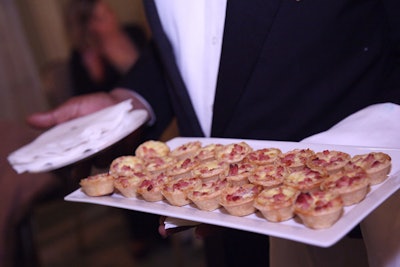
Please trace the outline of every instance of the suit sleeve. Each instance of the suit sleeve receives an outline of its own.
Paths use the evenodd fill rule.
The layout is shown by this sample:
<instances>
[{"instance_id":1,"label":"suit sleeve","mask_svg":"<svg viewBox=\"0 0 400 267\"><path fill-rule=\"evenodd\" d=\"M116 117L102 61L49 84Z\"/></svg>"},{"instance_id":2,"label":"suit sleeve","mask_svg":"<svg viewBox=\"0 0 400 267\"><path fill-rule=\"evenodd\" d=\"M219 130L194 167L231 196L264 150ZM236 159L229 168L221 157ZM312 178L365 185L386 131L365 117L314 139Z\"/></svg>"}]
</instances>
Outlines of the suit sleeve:
<instances>
[{"instance_id":1,"label":"suit sleeve","mask_svg":"<svg viewBox=\"0 0 400 267\"><path fill-rule=\"evenodd\" d=\"M118 87L126 88L134 91L142 96L151 105L156 117L155 123L146 129L144 138L149 139L158 139L162 133L171 121L174 115L172 108L168 91L161 64L156 51L152 42L143 50L138 61L122 79L118 85Z\"/></svg>"},{"instance_id":2,"label":"suit sleeve","mask_svg":"<svg viewBox=\"0 0 400 267\"><path fill-rule=\"evenodd\" d=\"M400 18L399 14L400 8L400 1L396 0L385 0L384 3L385 11L387 15L387 21L389 26L388 33L392 54L389 60L392 60L392 64L388 64L393 67L388 69L387 79L384 84L384 88L381 101L388 101L400 104Z\"/></svg>"}]
</instances>

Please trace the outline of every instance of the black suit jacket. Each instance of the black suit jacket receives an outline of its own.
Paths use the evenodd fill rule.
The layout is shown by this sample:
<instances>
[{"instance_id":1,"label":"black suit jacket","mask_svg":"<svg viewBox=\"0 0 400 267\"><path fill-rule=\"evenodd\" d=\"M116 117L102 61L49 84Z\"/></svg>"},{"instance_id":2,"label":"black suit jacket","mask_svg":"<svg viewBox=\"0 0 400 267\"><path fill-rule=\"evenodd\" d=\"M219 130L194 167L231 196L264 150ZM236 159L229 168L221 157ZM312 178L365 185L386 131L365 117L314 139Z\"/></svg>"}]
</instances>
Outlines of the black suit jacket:
<instances>
[{"instance_id":1,"label":"black suit jacket","mask_svg":"<svg viewBox=\"0 0 400 267\"><path fill-rule=\"evenodd\" d=\"M352 113L370 104L384 101L399 102L400 98L400 0L338 0L332 1L310 0L254 0L250 1L228 0L223 44L214 107L212 136L296 141L315 133L325 130ZM163 30L153 1L147 0L144 3L153 35L154 44L144 54L122 84L139 92L150 102L157 116L157 123L151 128L154 138L166 126L173 115L177 117L180 131L183 136L204 136L175 62L172 48Z\"/></svg>"}]
</instances>

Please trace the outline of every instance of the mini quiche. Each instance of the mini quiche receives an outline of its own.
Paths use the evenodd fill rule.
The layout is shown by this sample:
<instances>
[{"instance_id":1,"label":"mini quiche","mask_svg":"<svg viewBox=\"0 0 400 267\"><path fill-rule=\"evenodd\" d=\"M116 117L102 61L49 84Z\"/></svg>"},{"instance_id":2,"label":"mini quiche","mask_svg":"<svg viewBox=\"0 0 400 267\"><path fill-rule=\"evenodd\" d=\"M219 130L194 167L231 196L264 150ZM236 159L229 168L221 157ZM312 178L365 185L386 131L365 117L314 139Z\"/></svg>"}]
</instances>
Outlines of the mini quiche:
<instances>
[{"instance_id":1,"label":"mini quiche","mask_svg":"<svg viewBox=\"0 0 400 267\"><path fill-rule=\"evenodd\" d=\"M310 168L306 166L296 171L292 172L284 178L283 183L288 186L290 186L300 191L305 192L312 191L318 189L320 185L328 176L327 172L322 168Z\"/></svg>"},{"instance_id":2,"label":"mini quiche","mask_svg":"<svg viewBox=\"0 0 400 267\"><path fill-rule=\"evenodd\" d=\"M145 179L148 175L148 173L144 171L145 172L137 172L129 176L121 176L117 178L114 179L114 187L124 196L128 198L135 197L137 196L137 189L140 184L144 178Z\"/></svg>"},{"instance_id":3,"label":"mini quiche","mask_svg":"<svg viewBox=\"0 0 400 267\"><path fill-rule=\"evenodd\" d=\"M220 180L215 180L207 182L203 182L198 184L188 193L188 197L200 210L211 211L218 209L220 206L221 195L223 190L227 185L226 179L222 179Z\"/></svg>"},{"instance_id":4,"label":"mini quiche","mask_svg":"<svg viewBox=\"0 0 400 267\"><path fill-rule=\"evenodd\" d=\"M165 142L153 140L149 140L144 142L137 147L135 151L135 155L141 158L145 159L149 157L161 157L169 155L170 149L169 147Z\"/></svg>"},{"instance_id":5,"label":"mini quiche","mask_svg":"<svg viewBox=\"0 0 400 267\"><path fill-rule=\"evenodd\" d=\"M254 207L262 213L262 214L268 221L277 222L288 220L294 217L294 204L299 193L300 192L293 188L283 185L281 186L265 189L257 196L254 202Z\"/></svg>"},{"instance_id":6,"label":"mini quiche","mask_svg":"<svg viewBox=\"0 0 400 267\"><path fill-rule=\"evenodd\" d=\"M246 156L244 160L252 164L259 165L273 164L279 157L282 153L280 149L276 148L262 148L264 149L259 149L251 152Z\"/></svg>"},{"instance_id":7,"label":"mini quiche","mask_svg":"<svg viewBox=\"0 0 400 267\"><path fill-rule=\"evenodd\" d=\"M302 168L306 165L307 160L313 156L314 156L315 152L313 150L309 149L294 149L281 154L280 159L280 164L286 167L291 171L296 171Z\"/></svg>"},{"instance_id":8,"label":"mini quiche","mask_svg":"<svg viewBox=\"0 0 400 267\"><path fill-rule=\"evenodd\" d=\"M272 164L268 165L262 165L257 167L252 174L250 174L248 178L251 183L262 186L265 188L269 188L281 185L282 184L284 179L289 175L289 173L288 169L284 166L277 164Z\"/></svg>"},{"instance_id":9,"label":"mini quiche","mask_svg":"<svg viewBox=\"0 0 400 267\"><path fill-rule=\"evenodd\" d=\"M304 225L310 228L315 229L319 229L328 228L332 226L341 216L343 212L343 201L339 195L329 191L321 191L317 190L312 192L300 193L296 200L294 212L302 221Z\"/></svg>"},{"instance_id":10,"label":"mini quiche","mask_svg":"<svg viewBox=\"0 0 400 267\"><path fill-rule=\"evenodd\" d=\"M143 180L142 181L137 188L137 193L145 200L150 202L154 202L163 200L162 189L165 183L169 181L169 177L162 172L161 173L154 175L155 174L150 175Z\"/></svg>"},{"instance_id":11,"label":"mini quiche","mask_svg":"<svg viewBox=\"0 0 400 267\"><path fill-rule=\"evenodd\" d=\"M240 142L238 143L234 143L225 145L217 149L215 155L216 159L222 161L229 163L236 163L242 161L249 153L253 151L253 149L245 142Z\"/></svg>"},{"instance_id":12,"label":"mini quiche","mask_svg":"<svg viewBox=\"0 0 400 267\"><path fill-rule=\"evenodd\" d=\"M202 145L203 144L199 141L191 141L193 142L188 142L181 145L175 148L170 151L169 156L177 158L179 160L181 160L187 158L192 157L201 149Z\"/></svg>"},{"instance_id":13,"label":"mini quiche","mask_svg":"<svg viewBox=\"0 0 400 267\"><path fill-rule=\"evenodd\" d=\"M193 190L201 182L199 178L195 177L190 177L188 178L175 179L171 179L165 183L162 189L162 193L165 198L171 205L176 206L183 206L192 202L188 197L189 192Z\"/></svg>"},{"instance_id":14,"label":"mini quiche","mask_svg":"<svg viewBox=\"0 0 400 267\"><path fill-rule=\"evenodd\" d=\"M212 143L202 147L196 152L195 156L198 160L202 162L211 160L215 160L215 151L223 146L222 144L216 144Z\"/></svg>"},{"instance_id":15,"label":"mini quiche","mask_svg":"<svg viewBox=\"0 0 400 267\"><path fill-rule=\"evenodd\" d=\"M225 209L229 214L236 216L245 216L254 213L256 209L253 204L254 204L254 200L259 193L261 192L262 188L261 186L255 185L249 183L244 185L236 186L227 186L223 191L221 197L221 201L220 203Z\"/></svg>"},{"instance_id":16,"label":"mini quiche","mask_svg":"<svg viewBox=\"0 0 400 267\"><path fill-rule=\"evenodd\" d=\"M391 158L388 154L381 152L371 152L371 153L359 155L355 155L351 160L352 163L365 169L371 180L371 185L375 185L381 183L386 180L391 169Z\"/></svg>"},{"instance_id":17,"label":"mini quiche","mask_svg":"<svg viewBox=\"0 0 400 267\"><path fill-rule=\"evenodd\" d=\"M181 159L176 162L176 163L172 165L166 170L166 174L172 178L175 179L179 179L192 176L192 170L200 164L200 162L194 157L189 157L187 158Z\"/></svg>"},{"instance_id":18,"label":"mini quiche","mask_svg":"<svg viewBox=\"0 0 400 267\"><path fill-rule=\"evenodd\" d=\"M341 151L331 150L323 150L325 151L318 152L312 157L307 161L307 165L311 168L317 168L321 167L327 170L328 173L331 174L339 171L350 161L351 157L349 154Z\"/></svg>"},{"instance_id":19,"label":"mini quiche","mask_svg":"<svg viewBox=\"0 0 400 267\"><path fill-rule=\"evenodd\" d=\"M107 173L102 173L100 174L93 175L91 176L86 177L88 178L81 179L80 184L82 190L86 195L91 196L101 196L108 195L114 192L114 187L113 183L115 178Z\"/></svg>"},{"instance_id":20,"label":"mini quiche","mask_svg":"<svg viewBox=\"0 0 400 267\"><path fill-rule=\"evenodd\" d=\"M370 179L365 170L359 166L349 163L343 168L343 170L329 176L321 185L321 189L333 192L340 195L342 199L345 206L349 206L358 203L363 200L369 191Z\"/></svg>"},{"instance_id":21,"label":"mini quiche","mask_svg":"<svg viewBox=\"0 0 400 267\"><path fill-rule=\"evenodd\" d=\"M144 161L140 158L136 156L130 155L125 155L127 156L122 156L118 157L111 162L109 169L109 173L115 178L122 176L126 177L132 175L136 172L140 172L144 170L145 166Z\"/></svg>"},{"instance_id":22,"label":"mini quiche","mask_svg":"<svg viewBox=\"0 0 400 267\"><path fill-rule=\"evenodd\" d=\"M173 166L178 162L175 158L168 156L163 156L159 157L155 156L154 157L150 157L146 158L146 160L144 164L146 169L149 173L154 174L156 175L166 171L169 168Z\"/></svg>"},{"instance_id":23,"label":"mini quiche","mask_svg":"<svg viewBox=\"0 0 400 267\"><path fill-rule=\"evenodd\" d=\"M230 163L227 172L226 176L225 176L229 184L233 186L238 186L244 184L249 183L248 177L253 173L256 167L255 165L247 162L241 161L243 162L234 163Z\"/></svg>"},{"instance_id":24,"label":"mini quiche","mask_svg":"<svg viewBox=\"0 0 400 267\"><path fill-rule=\"evenodd\" d=\"M199 177L202 181L203 182L216 181L220 179L220 177L226 173L228 168L228 164L227 163L216 160L212 160L208 161L202 162L198 165L192 170L192 174Z\"/></svg>"}]
</instances>

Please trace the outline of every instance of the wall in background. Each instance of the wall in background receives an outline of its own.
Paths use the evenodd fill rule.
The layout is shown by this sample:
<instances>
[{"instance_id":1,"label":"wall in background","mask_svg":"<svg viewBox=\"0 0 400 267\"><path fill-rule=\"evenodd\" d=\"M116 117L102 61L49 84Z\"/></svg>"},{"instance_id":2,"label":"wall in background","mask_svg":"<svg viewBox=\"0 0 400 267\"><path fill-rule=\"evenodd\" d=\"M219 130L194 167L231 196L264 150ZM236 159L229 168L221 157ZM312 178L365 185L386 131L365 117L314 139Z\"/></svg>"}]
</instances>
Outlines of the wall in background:
<instances>
[{"instance_id":1,"label":"wall in background","mask_svg":"<svg viewBox=\"0 0 400 267\"><path fill-rule=\"evenodd\" d=\"M0 120L11 120L20 122L24 122L25 116L46 106L46 101L43 95L40 81L38 77L37 65L36 65L21 21L21 17L15 2L11 0L0 0Z\"/></svg>"},{"instance_id":2,"label":"wall in background","mask_svg":"<svg viewBox=\"0 0 400 267\"><path fill-rule=\"evenodd\" d=\"M62 73L62 62L65 62L69 55L70 47L64 26L63 10L67 0L37 0L33 1L19 0L0 0L0 119L9 119L23 123L26 116L36 111L49 109L50 104L46 83L43 79L43 73L51 69L58 73L57 67ZM148 30L141 0L105 0L112 6L123 23L136 23ZM58 94L62 95L64 89L58 86Z\"/></svg>"},{"instance_id":3,"label":"wall in background","mask_svg":"<svg viewBox=\"0 0 400 267\"><path fill-rule=\"evenodd\" d=\"M63 15L63 9L68 0L37 0L33 1L17 0L18 6L22 15L23 22L30 45L34 55L35 61L40 69L50 62L60 60L64 60L68 57L69 51L69 45L64 26ZM148 29L141 0L103 0L109 3L116 12L122 23L135 23L141 26L148 31Z\"/></svg>"}]
</instances>

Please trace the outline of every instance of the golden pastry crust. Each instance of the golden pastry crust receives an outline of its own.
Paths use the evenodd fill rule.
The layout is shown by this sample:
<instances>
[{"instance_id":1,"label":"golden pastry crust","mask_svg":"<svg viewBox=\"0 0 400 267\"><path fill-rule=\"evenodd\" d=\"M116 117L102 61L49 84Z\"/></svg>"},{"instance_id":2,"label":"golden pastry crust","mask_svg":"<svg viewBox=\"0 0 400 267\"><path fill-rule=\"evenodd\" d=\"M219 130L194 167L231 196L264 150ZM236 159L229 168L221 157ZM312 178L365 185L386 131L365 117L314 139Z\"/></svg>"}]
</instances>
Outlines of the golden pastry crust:
<instances>
[{"instance_id":1,"label":"golden pastry crust","mask_svg":"<svg viewBox=\"0 0 400 267\"><path fill-rule=\"evenodd\" d=\"M169 181L170 177L161 172L160 174L156 174L156 175L153 174L143 180L139 185L137 189L137 193L145 200L150 202L154 202L163 200L164 196L162 194L162 190L165 183Z\"/></svg>"},{"instance_id":2,"label":"golden pastry crust","mask_svg":"<svg viewBox=\"0 0 400 267\"><path fill-rule=\"evenodd\" d=\"M191 178L171 179L165 183L162 190L162 194L169 203L174 206L183 206L192 202L188 197L188 193L201 182L199 178L195 177L189 177Z\"/></svg>"},{"instance_id":3,"label":"golden pastry crust","mask_svg":"<svg viewBox=\"0 0 400 267\"><path fill-rule=\"evenodd\" d=\"M203 161L215 160L215 151L223 146L222 144L214 144L212 143L200 148L196 153L195 156L199 161Z\"/></svg>"},{"instance_id":4,"label":"golden pastry crust","mask_svg":"<svg viewBox=\"0 0 400 267\"><path fill-rule=\"evenodd\" d=\"M342 199L345 206L349 206L358 203L363 200L369 191L370 179L365 170L362 168L350 163L345 166L343 170L332 175L321 184L321 189L325 190L330 191L341 196Z\"/></svg>"},{"instance_id":5,"label":"golden pastry crust","mask_svg":"<svg viewBox=\"0 0 400 267\"><path fill-rule=\"evenodd\" d=\"M314 151L310 149L294 149L280 155L280 164L284 165L285 166L291 171L296 171L304 167L305 166L308 159L315 155Z\"/></svg>"},{"instance_id":6,"label":"golden pastry crust","mask_svg":"<svg viewBox=\"0 0 400 267\"><path fill-rule=\"evenodd\" d=\"M288 169L284 166L283 166L276 164L272 164L268 165L262 165L257 167L252 174L250 174L248 178L251 183L259 185L265 187L263 188L268 188L278 186L282 184L284 179L289 175L289 173Z\"/></svg>"},{"instance_id":7,"label":"golden pastry crust","mask_svg":"<svg viewBox=\"0 0 400 267\"><path fill-rule=\"evenodd\" d=\"M218 209L220 206L221 195L224 188L226 187L227 183L226 179L221 180L217 180L209 182L203 183L205 182L199 184L195 187L188 193L188 197L199 209L207 211L212 211Z\"/></svg>"},{"instance_id":8,"label":"golden pastry crust","mask_svg":"<svg viewBox=\"0 0 400 267\"><path fill-rule=\"evenodd\" d=\"M273 164L279 157L282 153L281 149L275 148L262 148L264 149L259 149L251 152L246 156L244 160L252 164L259 165Z\"/></svg>"},{"instance_id":9,"label":"golden pastry crust","mask_svg":"<svg viewBox=\"0 0 400 267\"><path fill-rule=\"evenodd\" d=\"M86 177L88 178L81 179L80 184L82 190L86 195L95 197L100 196L108 195L113 193L114 191L114 187L113 183L115 178L107 173L102 173L94 175L90 176Z\"/></svg>"},{"instance_id":10,"label":"golden pastry crust","mask_svg":"<svg viewBox=\"0 0 400 267\"><path fill-rule=\"evenodd\" d=\"M229 164L228 172L227 173L225 177L230 185L235 186L239 186L244 184L249 183L248 177L253 173L256 167L256 166L250 163L246 162L239 162L237 163L233 163Z\"/></svg>"},{"instance_id":11,"label":"golden pastry crust","mask_svg":"<svg viewBox=\"0 0 400 267\"><path fill-rule=\"evenodd\" d=\"M268 221L277 222L288 220L294 217L294 204L299 193L300 192L293 188L286 186L282 185L282 186L275 187L263 190L256 198L254 202L254 207L259 210L262 214Z\"/></svg>"},{"instance_id":12,"label":"golden pastry crust","mask_svg":"<svg viewBox=\"0 0 400 267\"><path fill-rule=\"evenodd\" d=\"M320 185L327 177L326 171L322 168L316 168L312 169L306 166L305 165L302 169L292 172L284 178L283 182L285 185L290 186L300 191L305 192L312 191L318 189Z\"/></svg>"},{"instance_id":13,"label":"golden pastry crust","mask_svg":"<svg viewBox=\"0 0 400 267\"><path fill-rule=\"evenodd\" d=\"M380 152L373 152L352 157L342 151L326 150L317 153L310 149L293 149L283 154L280 149L268 147L254 150L244 141L225 145L216 143L208 144L202 148L201 141L187 142L172 150L164 142L151 140L143 143L135 150L135 154L118 157L110 164L109 173L90 176L80 181L82 191L89 196L102 196L116 192L126 197L137 197L149 202L164 201L177 207L191 204L201 210L212 211L219 208L234 216L245 216L258 211L270 222L280 222L298 216L306 227L317 229L329 227L338 220L343 212L343 207L359 203L367 196L371 185L383 182L388 176L392 165L390 155Z\"/></svg>"},{"instance_id":14,"label":"golden pastry crust","mask_svg":"<svg viewBox=\"0 0 400 267\"><path fill-rule=\"evenodd\" d=\"M312 157L308 159L307 164L310 168L316 168L321 167L325 169L330 174L340 171L346 164L350 161L351 157L349 154L341 151L331 150L323 150L325 151L318 152Z\"/></svg>"},{"instance_id":15,"label":"golden pastry crust","mask_svg":"<svg viewBox=\"0 0 400 267\"><path fill-rule=\"evenodd\" d=\"M255 197L262 191L262 187L248 183L240 186L229 186L224 189L221 196L221 200L220 204L227 210L229 214L236 216L245 216L254 213L257 209L253 206Z\"/></svg>"},{"instance_id":16,"label":"golden pastry crust","mask_svg":"<svg viewBox=\"0 0 400 267\"><path fill-rule=\"evenodd\" d=\"M242 161L249 153L253 151L253 149L245 142L240 142L238 143L234 143L225 145L217 149L216 148L215 155L216 159L222 161L229 163L236 163Z\"/></svg>"},{"instance_id":17,"label":"golden pastry crust","mask_svg":"<svg viewBox=\"0 0 400 267\"><path fill-rule=\"evenodd\" d=\"M135 155L141 158L145 159L149 157L161 157L169 155L170 149L169 147L165 142L153 140L149 140L144 142L137 147L135 151Z\"/></svg>"},{"instance_id":18,"label":"golden pastry crust","mask_svg":"<svg viewBox=\"0 0 400 267\"><path fill-rule=\"evenodd\" d=\"M343 204L342 200L340 196L329 191L313 191L315 192L300 193L296 200L295 205L295 213L302 221L304 225L310 228L315 229L319 229L328 228L334 224L341 216L343 212Z\"/></svg>"},{"instance_id":19,"label":"golden pastry crust","mask_svg":"<svg viewBox=\"0 0 400 267\"><path fill-rule=\"evenodd\" d=\"M355 155L351 160L352 163L365 169L370 178L371 185L375 185L381 183L386 180L390 172L391 168L391 158L388 154L381 152L371 152L371 153L360 155Z\"/></svg>"},{"instance_id":20,"label":"golden pastry crust","mask_svg":"<svg viewBox=\"0 0 400 267\"><path fill-rule=\"evenodd\" d=\"M202 162L193 169L192 172L193 175L199 177L202 181L203 182L216 181L220 179L220 177L226 173L228 168L228 164L217 160L212 160L208 161Z\"/></svg>"},{"instance_id":21,"label":"golden pastry crust","mask_svg":"<svg viewBox=\"0 0 400 267\"><path fill-rule=\"evenodd\" d=\"M114 179L114 187L124 196L128 198L136 197L137 195L137 189L140 184L149 174L146 172L137 172L129 176L121 176L117 178Z\"/></svg>"},{"instance_id":22,"label":"golden pastry crust","mask_svg":"<svg viewBox=\"0 0 400 267\"><path fill-rule=\"evenodd\" d=\"M198 151L202 148L202 143L199 141L194 141L192 142L188 142L181 145L175 148L170 151L169 156L177 158L179 160L195 156Z\"/></svg>"},{"instance_id":23,"label":"golden pastry crust","mask_svg":"<svg viewBox=\"0 0 400 267\"><path fill-rule=\"evenodd\" d=\"M190 158L186 158L179 160L174 164L167 169L166 172L167 175L170 176L175 179L179 179L189 177L192 175L192 170L200 164L200 162L194 157L188 157Z\"/></svg>"},{"instance_id":24,"label":"golden pastry crust","mask_svg":"<svg viewBox=\"0 0 400 267\"><path fill-rule=\"evenodd\" d=\"M115 178L119 177L120 176L128 176L132 175L136 172L140 172L144 170L145 168L144 161L140 158L136 156L131 155L127 155L125 156L121 156L113 160L110 165L109 169L109 173Z\"/></svg>"},{"instance_id":25,"label":"golden pastry crust","mask_svg":"<svg viewBox=\"0 0 400 267\"><path fill-rule=\"evenodd\" d=\"M152 174L156 175L161 173L162 172L166 172L168 168L170 168L176 164L177 162L178 161L174 158L169 156L165 156L161 157L148 157L145 162L144 165L145 165L145 169Z\"/></svg>"}]
</instances>

